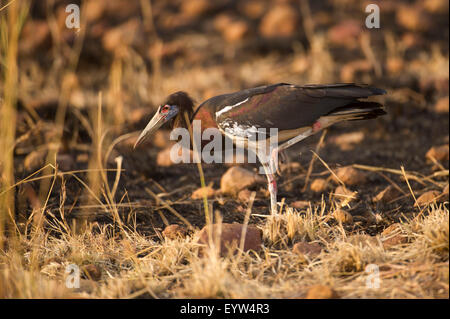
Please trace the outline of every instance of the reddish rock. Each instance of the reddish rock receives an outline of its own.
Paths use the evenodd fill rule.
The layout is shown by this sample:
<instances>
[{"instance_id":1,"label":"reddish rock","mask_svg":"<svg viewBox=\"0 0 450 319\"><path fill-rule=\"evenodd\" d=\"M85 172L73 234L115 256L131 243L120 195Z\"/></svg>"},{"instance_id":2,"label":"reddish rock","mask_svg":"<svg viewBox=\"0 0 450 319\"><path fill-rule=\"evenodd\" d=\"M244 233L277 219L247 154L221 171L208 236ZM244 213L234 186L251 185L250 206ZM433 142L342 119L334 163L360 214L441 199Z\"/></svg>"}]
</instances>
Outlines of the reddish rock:
<instances>
[{"instance_id":1,"label":"reddish rock","mask_svg":"<svg viewBox=\"0 0 450 319\"><path fill-rule=\"evenodd\" d=\"M320 193L325 191L327 187L328 183L326 179L318 178L313 180L310 186L310 188L313 192Z\"/></svg>"},{"instance_id":2,"label":"reddish rock","mask_svg":"<svg viewBox=\"0 0 450 319\"><path fill-rule=\"evenodd\" d=\"M335 299L339 298L338 294L331 287L323 285L317 285L310 287L307 293L306 298L307 299Z\"/></svg>"},{"instance_id":3,"label":"reddish rock","mask_svg":"<svg viewBox=\"0 0 450 319\"><path fill-rule=\"evenodd\" d=\"M143 28L142 24L139 19L135 18L107 31L104 35L102 39L102 43L104 48L109 51L113 51L121 48L134 45L139 44L143 42L143 34L142 32Z\"/></svg>"},{"instance_id":4,"label":"reddish rock","mask_svg":"<svg viewBox=\"0 0 450 319\"><path fill-rule=\"evenodd\" d=\"M212 1L208 0L190 0L188 1L182 1L181 10L186 16L191 17L198 17L202 15L208 11L212 6Z\"/></svg>"},{"instance_id":5,"label":"reddish rock","mask_svg":"<svg viewBox=\"0 0 450 319\"><path fill-rule=\"evenodd\" d=\"M373 199L374 202L378 202L387 203L399 197L401 194L398 189L391 185L390 185L387 187L382 191L376 195Z\"/></svg>"},{"instance_id":6,"label":"reddish rock","mask_svg":"<svg viewBox=\"0 0 450 319\"><path fill-rule=\"evenodd\" d=\"M262 35L266 37L290 37L294 35L297 31L299 18L297 13L293 7L289 5L285 4L280 4L268 11L268 12L262 19L259 30Z\"/></svg>"},{"instance_id":7,"label":"reddish rock","mask_svg":"<svg viewBox=\"0 0 450 319\"><path fill-rule=\"evenodd\" d=\"M447 145L435 146L431 147L426 154L426 158L431 160L431 158L434 158L435 160L442 161L449 161L449 144L445 144Z\"/></svg>"},{"instance_id":8,"label":"reddish rock","mask_svg":"<svg viewBox=\"0 0 450 319\"><path fill-rule=\"evenodd\" d=\"M175 239L182 238L186 237L187 231L184 227L176 224L171 224L173 225L169 225L163 230L162 234L165 238L174 240Z\"/></svg>"},{"instance_id":9,"label":"reddish rock","mask_svg":"<svg viewBox=\"0 0 450 319\"><path fill-rule=\"evenodd\" d=\"M434 111L438 113L449 113L449 97L447 96L439 99L434 106Z\"/></svg>"},{"instance_id":10,"label":"reddish rock","mask_svg":"<svg viewBox=\"0 0 450 319\"><path fill-rule=\"evenodd\" d=\"M218 232L220 232L220 227L221 225L220 248L220 252L222 256L226 255L232 247L239 248L242 232L244 225L240 224L230 224L225 223L221 224L216 224L212 225L212 241L218 236ZM258 251L261 249L262 239L262 235L260 230L254 226L248 225L246 230L244 246L243 250L246 251L251 250ZM197 242L204 245L209 246L208 226L205 226L197 235Z\"/></svg>"},{"instance_id":11,"label":"reddish rock","mask_svg":"<svg viewBox=\"0 0 450 319\"><path fill-rule=\"evenodd\" d=\"M249 202L251 195L252 192L251 191L247 189L242 189L238 194L238 199L241 201L245 202Z\"/></svg>"},{"instance_id":12,"label":"reddish rock","mask_svg":"<svg viewBox=\"0 0 450 319\"><path fill-rule=\"evenodd\" d=\"M318 256L321 252L322 251L322 247L317 243L299 242L294 245L292 250L295 253L302 256L305 255L309 257L310 258L314 258Z\"/></svg>"},{"instance_id":13,"label":"reddish rock","mask_svg":"<svg viewBox=\"0 0 450 319\"><path fill-rule=\"evenodd\" d=\"M416 202L414 206L425 206L437 201L439 196L441 195L441 192L433 190L432 191L428 191L424 193L420 196L418 197Z\"/></svg>"},{"instance_id":14,"label":"reddish rock","mask_svg":"<svg viewBox=\"0 0 450 319\"><path fill-rule=\"evenodd\" d=\"M311 203L308 201L304 201L298 200L300 201L296 201L291 204L292 207L296 209L303 209L309 207Z\"/></svg>"},{"instance_id":15,"label":"reddish rock","mask_svg":"<svg viewBox=\"0 0 450 319\"><path fill-rule=\"evenodd\" d=\"M222 34L226 41L231 42L236 42L242 40L244 37L248 32L249 28L246 22L241 20L237 20L230 23L227 28L226 28L222 30Z\"/></svg>"},{"instance_id":16,"label":"reddish rock","mask_svg":"<svg viewBox=\"0 0 450 319\"><path fill-rule=\"evenodd\" d=\"M336 45L343 46L352 49L360 45L358 39L362 31L362 23L360 20L356 20L348 19L332 27L328 31L328 38L330 42Z\"/></svg>"},{"instance_id":17,"label":"reddish rock","mask_svg":"<svg viewBox=\"0 0 450 319\"><path fill-rule=\"evenodd\" d=\"M432 25L432 21L429 15L423 10L417 6L405 6L400 7L396 12L396 22L401 26L411 31L419 32L429 30Z\"/></svg>"},{"instance_id":18,"label":"reddish rock","mask_svg":"<svg viewBox=\"0 0 450 319\"><path fill-rule=\"evenodd\" d=\"M198 199L203 199L206 195L206 198L210 198L214 196L215 194L215 190L210 186L204 186L206 187L199 188L192 193L191 198L195 200Z\"/></svg>"},{"instance_id":19,"label":"reddish rock","mask_svg":"<svg viewBox=\"0 0 450 319\"><path fill-rule=\"evenodd\" d=\"M341 209L338 209L333 212L333 217L339 222L345 224L352 224L353 222L353 218L351 214L346 211Z\"/></svg>"},{"instance_id":20,"label":"reddish rock","mask_svg":"<svg viewBox=\"0 0 450 319\"><path fill-rule=\"evenodd\" d=\"M338 178L345 184L349 186L362 184L365 183L366 179L366 175L362 172L350 166L345 166L347 167L342 167L336 170L335 173Z\"/></svg>"},{"instance_id":21,"label":"reddish rock","mask_svg":"<svg viewBox=\"0 0 450 319\"><path fill-rule=\"evenodd\" d=\"M358 198L357 193L357 192L352 191L343 186L339 186L335 189L334 193L334 197L339 200L340 200L341 203L348 203Z\"/></svg>"},{"instance_id":22,"label":"reddish rock","mask_svg":"<svg viewBox=\"0 0 450 319\"><path fill-rule=\"evenodd\" d=\"M245 188L250 187L256 184L265 182L265 178L262 176L237 166L234 166L227 170L227 172L222 176L221 181L221 191L225 194L237 194L241 190Z\"/></svg>"},{"instance_id":23,"label":"reddish rock","mask_svg":"<svg viewBox=\"0 0 450 319\"><path fill-rule=\"evenodd\" d=\"M335 137L329 140L339 146L341 150L349 150L353 149L355 144L359 144L363 141L365 136L363 132L359 131L360 132L354 132L342 134Z\"/></svg>"}]
</instances>

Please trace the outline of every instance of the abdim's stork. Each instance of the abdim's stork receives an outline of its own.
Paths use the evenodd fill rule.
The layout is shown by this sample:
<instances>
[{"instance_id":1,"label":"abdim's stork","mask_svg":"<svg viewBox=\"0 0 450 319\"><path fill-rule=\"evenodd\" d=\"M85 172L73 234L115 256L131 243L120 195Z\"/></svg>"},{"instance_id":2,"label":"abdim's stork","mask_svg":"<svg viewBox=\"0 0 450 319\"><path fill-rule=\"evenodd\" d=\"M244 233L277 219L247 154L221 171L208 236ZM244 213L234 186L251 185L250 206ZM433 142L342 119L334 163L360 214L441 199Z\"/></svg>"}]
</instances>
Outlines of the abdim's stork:
<instances>
[{"instance_id":1,"label":"abdim's stork","mask_svg":"<svg viewBox=\"0 0 450 319\"><path fill-rule=\"evenodd\" d=\"M331 125L342 121L371 119L386 114L381 104L375 102L359 100L375 95L386 94L384 90L367 86L351 84L307 85L295 85L280 83L277 84L252 88L229 94L220 95L207 100L194 110L194 104L191 98L185 92L177 92L169 96L165 102L159 108L137 140L135 147L166 122L171 122L172 128L181 127L186 127L184 113L187 112L191 121L200 119L202 131L208 128L217 128L224 135L236 141L244 141L249 150L258 151L253 137L260 132L266 132L266 137L269 138L270 129L276 128L278 132L276 148L272 150L269 160L263 159L258 155L268 180L268 186L271 198L271 211L274 215L277 211L277 187L273 169L277 164L277 153Z\"/></svg>"}]
</instances>

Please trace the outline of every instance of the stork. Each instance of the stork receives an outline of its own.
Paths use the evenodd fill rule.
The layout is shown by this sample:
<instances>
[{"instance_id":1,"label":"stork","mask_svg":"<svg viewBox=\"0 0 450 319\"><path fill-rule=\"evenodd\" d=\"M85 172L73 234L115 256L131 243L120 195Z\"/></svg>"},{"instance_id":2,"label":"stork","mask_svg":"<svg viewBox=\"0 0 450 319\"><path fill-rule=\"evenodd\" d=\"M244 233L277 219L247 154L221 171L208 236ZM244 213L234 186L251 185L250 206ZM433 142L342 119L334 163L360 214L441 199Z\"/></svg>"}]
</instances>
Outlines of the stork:
<instances>
[{"instance_id":1,"label":"stork","mask_svg":"<svg viewBox=\"0 0 450 319\"><path fill-rule=\"evenodd\" d=\"M277 153L338 122L371 119L386 114L382 105L376 102L361 100L376 95L384 95L386 91L373 87L348 83L340 84L316 85L295 85L284 83L257 87L213 97L202 103L195 109L193 101L187 93L181 91L171 94L158 109L138 138L134 147L136 147L165 123L170 122L173 128L186 127L184 113L188 113L190 121L201 120L201 131L210 128L216 128L225 136L230 138L234 141L244 142L248 149L256 153L263 167L268 182L271 204L271 214L277 214L277 185L274 171L277 167L278 161ZM258 148L254 142L256 134L264 131L268 140L270 129L278 130L276 147L272 149L268 160L259 156Z\"/></svg>"}]
</instances>

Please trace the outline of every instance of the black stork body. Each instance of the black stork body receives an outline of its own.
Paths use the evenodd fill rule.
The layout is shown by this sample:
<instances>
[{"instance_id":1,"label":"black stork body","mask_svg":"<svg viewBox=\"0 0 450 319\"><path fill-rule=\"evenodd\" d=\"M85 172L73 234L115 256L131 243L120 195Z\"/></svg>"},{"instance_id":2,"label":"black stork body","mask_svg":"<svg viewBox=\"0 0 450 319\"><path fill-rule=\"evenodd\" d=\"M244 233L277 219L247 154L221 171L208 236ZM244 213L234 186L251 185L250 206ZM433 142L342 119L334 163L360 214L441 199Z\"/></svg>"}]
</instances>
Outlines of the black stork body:
<instances>
[{"instance_id":1,"label":"black stork body","mask_svg":"<svg viewBox=\"0 0 450 319\"><path fill-rule=\"evenodd\" d=\"M294 85L283 83L258 87L218 96L208 99L194 110L192 99L185 92L178 92L170 95L157 111L137 140L135 147L167 121L172 123L172 128L181 127L186 127L183 113L187 112L191 121L200 119L202 131L208 128L217 128L224 135L236 141L243 141L247 147L258 155L267 177L269 190L271 198L271 214L277 213L277 188L274 171L278 163L277 156L279 152L333 124L343 121L371 119L386 114L381 104L362 100L371 96L386 94L384 90L363 85L347 84L313 85ZM268 161L262 160L258 153L257 145L253 143L255 135L265 131L268 139L271 128L276 128L278 132L276 148L272 149L271 154Z\"/></svg>"}]
</instances>

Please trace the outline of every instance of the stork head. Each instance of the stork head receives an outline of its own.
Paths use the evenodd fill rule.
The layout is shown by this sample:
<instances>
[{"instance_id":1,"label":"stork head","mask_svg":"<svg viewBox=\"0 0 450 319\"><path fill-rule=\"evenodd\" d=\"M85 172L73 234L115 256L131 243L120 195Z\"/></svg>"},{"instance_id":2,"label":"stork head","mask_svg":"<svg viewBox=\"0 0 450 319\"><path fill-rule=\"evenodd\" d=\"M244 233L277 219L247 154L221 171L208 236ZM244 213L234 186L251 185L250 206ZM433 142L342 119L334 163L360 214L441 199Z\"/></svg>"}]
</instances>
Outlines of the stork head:
<instances>
[{"instance_id":1,"label":"stork head","mask_svg":"<svg viewBox=\"0 0 450 319\"><path fill-rule=\"evenodd\" d=\"M183 116L184 116L184 112L188 112L189 118L193 112L193 101L186 92L179 91L168 96L165 102L159 106L156 112L143 131L142 131L135 144L134 149L150 136L164 124L168 122L172 122L172 128L174 127L181 126L184 121Z\"/></svg>"}]
</instances>

